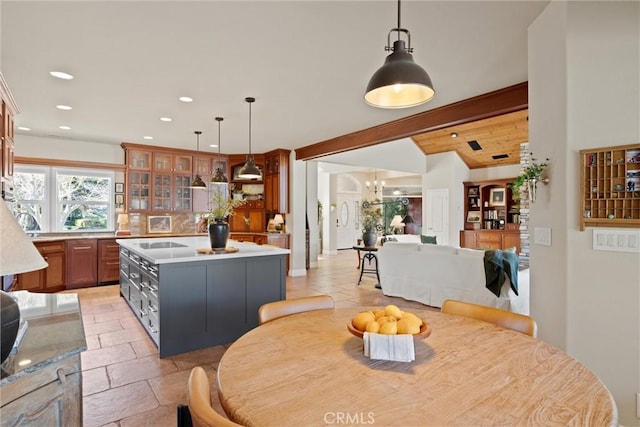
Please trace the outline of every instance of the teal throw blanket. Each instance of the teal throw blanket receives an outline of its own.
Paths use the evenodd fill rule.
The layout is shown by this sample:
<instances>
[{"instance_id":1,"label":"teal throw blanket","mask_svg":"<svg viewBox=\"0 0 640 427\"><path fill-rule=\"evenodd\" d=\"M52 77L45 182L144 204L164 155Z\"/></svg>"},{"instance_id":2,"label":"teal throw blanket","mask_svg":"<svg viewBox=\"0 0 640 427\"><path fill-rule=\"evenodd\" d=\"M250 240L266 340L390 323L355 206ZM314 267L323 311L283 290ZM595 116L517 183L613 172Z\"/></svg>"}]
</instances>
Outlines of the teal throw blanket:
<instances>
[{"instance_id":1,"label":"teal throw blanket","mask_svg":"<svg viewBox=\"0 0 640 427\"><path fill-rule=\"evenodd\" d=\"M505 275L510 278L511 288L518 296L518 271L519 259L516 253L499 250L486 250L484 256L484 262L486 282L486 288L498 297L500 296L500 291L505 281Z\"/></svg>"}]
</instances>

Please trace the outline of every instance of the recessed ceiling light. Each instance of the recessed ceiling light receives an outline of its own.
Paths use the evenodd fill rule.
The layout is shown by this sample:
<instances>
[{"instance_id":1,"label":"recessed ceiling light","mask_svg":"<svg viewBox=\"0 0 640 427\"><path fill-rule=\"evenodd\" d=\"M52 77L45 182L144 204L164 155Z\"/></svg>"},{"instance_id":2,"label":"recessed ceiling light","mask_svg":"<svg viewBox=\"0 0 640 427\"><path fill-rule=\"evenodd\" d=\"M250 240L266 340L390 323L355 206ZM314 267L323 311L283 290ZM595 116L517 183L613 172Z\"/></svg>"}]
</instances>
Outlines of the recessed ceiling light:
<instances>
[{"instance_id":1,"label":"recessed ceiling light","mask_svg":"<svg viewBox=\"0 0 640 427\"><path fill-rule=\"evenodd\" d=\"M193 101L193 98L185 96L181 96L183 97L179 97L179 100L183 102L188 103Z\"/></svg>"},{"instance_id":2,"label":"recessed ceiling light","mask_svg":"<svg viewBox=\"0 0 640 427\"><path fill-rule=\"evenodd\" d=\"M453 138L457 138L458 137L458 133L454 132L453 132L449 135Z\"/></svg>"},{"instance_id":3,"label":"recessed ceiling light","mask_svg":"<svg viewBox=\"0 0 640 427\"><path fill-rule=\"evenodd\" d=\"M50 75L57 78L66 80L70 80L74 78L74 76L68 73L60 71L52 71L51 70Z\"/></svg>"},{"instance_id":4,"label":"recessed ceiling light","mask_svg":"<svg viewBox=\"0 0 640 427\"><path fill-rule=\"evenodd\" d=\"M167 117L161 117L160 120L164 122L171 122L172 120L171 118Z\"/></svg>"},{"instance_id":5,"label":"recessed ceiling light","mask_svg":"<svg viewBox=\"0 0 640 427\"><path fill-rule=\"evenodd\" d=\"M56 105L56 108L62 110L72 110L72 107L67 105L65 105L59 104L61 105Z\"/></svg>"},{"instance_id":6,"label":"recessed ceiling light","mask_svg":"<svg viewBox=\"0 0 640 427\"><path fill-rule=\"evenodd\" d=\"M28 127L24 127L20 126L19 125L18 130L28 131L32 130Z\"/></svg>"},{"instance_id":7,"label":"recessed ceiling light","mask_svg":"<svg viewBox=\"0 0 640 427\"><path fill-rule=\"evenodd\" d=\"M64 126L59 126L59 129L66 130L70 130L71 128L72 127L66 126L62 125Z\"/></svg>"},{"instance_id":8,"label":"recessed ceiling light","mask_svg":"<svg viewBox=\"0 0 640 427\"><path fill-rule=\"evenodd\" d=\"M152 140L154 138L151 136L144 136L143 138L148 140Z\"/></svg>"}]
</instances>

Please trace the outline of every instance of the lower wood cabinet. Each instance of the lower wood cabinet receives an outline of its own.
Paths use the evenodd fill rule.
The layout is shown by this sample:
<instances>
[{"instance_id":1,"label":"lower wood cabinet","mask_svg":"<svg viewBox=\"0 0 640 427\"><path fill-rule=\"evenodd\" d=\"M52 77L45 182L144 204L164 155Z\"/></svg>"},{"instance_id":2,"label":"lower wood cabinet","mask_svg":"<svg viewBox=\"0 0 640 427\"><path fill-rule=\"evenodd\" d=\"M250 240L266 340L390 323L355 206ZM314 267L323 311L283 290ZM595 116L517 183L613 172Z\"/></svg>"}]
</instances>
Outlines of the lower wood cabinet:
<instances>
[{"instance_id":1,"label":"lower wood cabinet","mask_svg":"<svg viewBox=\"0 0 640 427\"><path fill-rule=\"evenodd\" d=\"M520 234L519 230L460 230L460 246L462 247L476 249L498 249L503 250L508 248L515 247L518 254L520 251Z\"/></svg>"},{"instance_id":2,"label":"lower wood cabinet","mask_svg":"<svg viewBox=\"0 0 640 427\"><path fill-rule=\"evenodd\" d=\"M48 267L40 270L24 273L18 275L15 288L11 290L27 290L33 292L57 292L65 289L65 241L57 241L55 242L34 242L35 246L48 264Z\"/></svg>"},{"instance_id":3,"label":"lower wood cabinet","mask_svg":"<svg viewBox=\"0 0 640 427\"><path fill-rule=\"evenodd\" d=\"M230 238L236 241L243 242L253 242L260 245L267 244L285 249L290 249L290 234L280 233L244 233L230 232ZM290 270L289 269L290 256L286 255L286 271Z\"/></svg>"},{"instance_id":4,"label":"lower wood cabinet","mask_svg":"<svg viewBox=\"0 0 640 427\"><path fill-rule=\"evenodd\" d=\"M117 239L102 239L98 240L98 283L102 284L107 283L118 282L119 278L119 245L114 241Z\"/></svg>"},{"instance_id":5,"label":"lower wood cabinet","mask_svg":"<svg viewBox=\"0 0 640 427\"><path fill-rule=\"evenodd\" d=\"M98 254L97 239L72 239L66 241L66 289L93 286L97 285L98 279Z\"/></svg>"}]
</instances>

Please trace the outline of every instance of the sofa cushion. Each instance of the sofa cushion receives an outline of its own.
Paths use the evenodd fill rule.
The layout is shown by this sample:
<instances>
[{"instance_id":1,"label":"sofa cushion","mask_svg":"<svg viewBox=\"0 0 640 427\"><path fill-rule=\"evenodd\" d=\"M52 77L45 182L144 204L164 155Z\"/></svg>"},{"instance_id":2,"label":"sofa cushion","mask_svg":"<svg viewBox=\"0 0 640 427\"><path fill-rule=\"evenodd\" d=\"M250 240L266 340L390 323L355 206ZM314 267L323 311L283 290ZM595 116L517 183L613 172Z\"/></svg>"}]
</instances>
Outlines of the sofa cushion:
<instances>
[{"instance_id":1,"label":"sofa cushion","mask_svg":"<svg viewBox=\"0 0 640 427\"><path fill-rule=\"evenodd\" d=\"M467 248L458 248L457 250L457 254L460 255L466 255L471 256L484 257L484 250L479 250Z\"/></svg>"},{"instance_id":2,"label":"sofa cushion","mask_svg":"<svg viewBox=\"0 0 640 427\"><path fill-rule=\"evenodd\" d=\"M386 250L384 251L391 250L395 251L397 250L401 250L408 251L406 250L414 251L418 251L421 244L417 243L390 242L386 242L380 250Z\"/></svg>"},{"instance_id":3,"label":"sofa cushion","mask_svg":"<svg viewBox=\"0 0 640 427\"><path fill-rule=\"evenodd\" d=\"M420 235L421 243L426 244L437 244L437 236L434 236Z\"/></svg>"},{"instance_id":4,"label":"sofa cushion","mask_svg":"<svg viewBox=\"0 0 640 427\"><path fill-rule=\"evenodd\" d=\"M456 248L451 246L443 245L425 244L421 244L418 248L419 251L428 253L439 254L448 254L455 255L458 253Z\"/></svg>"}]
</instances>

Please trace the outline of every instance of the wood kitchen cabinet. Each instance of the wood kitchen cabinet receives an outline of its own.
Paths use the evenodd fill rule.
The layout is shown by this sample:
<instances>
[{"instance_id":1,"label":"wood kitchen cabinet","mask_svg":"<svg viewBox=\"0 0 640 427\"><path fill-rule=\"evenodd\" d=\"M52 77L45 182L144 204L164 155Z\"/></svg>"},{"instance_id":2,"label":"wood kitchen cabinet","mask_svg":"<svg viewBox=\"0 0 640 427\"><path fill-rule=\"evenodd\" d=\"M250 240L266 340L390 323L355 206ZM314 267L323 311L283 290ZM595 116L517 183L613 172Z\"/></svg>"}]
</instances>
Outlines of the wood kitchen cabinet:
<instances>
[{"instance_id":1,"label":"wood kitchen cabinet","mask_svg":"<svg viewBox=\"0 0 640 427\"><path fill-rule=\"evenodd\" d=\"M98 282L101 284L118 282L119 278L119 246L114 239L100 239L98 242Z\"/></svg>"},{"instance_id":2,"label":"wood kitchen cabinet","mask_svg":"<svg viewBox=\"0 0 640 427\"><path fill-rule=\"evenodd\" d=\"M235 214L230 217L230 231L235 232L264 232L266 228L265 222L264 201L260 200L252 200L246 202L244 205L236 209Z\"/></svg>"},{"instance_id":3,"label":"wood kitchen cabinet","mask_svg":"<svg viewBox=\"0 0 640 427\"><path fill-rule=\"evenodd\" d=\"M166 212L170 211L181 212L192 212L192 192L189 186L191 182L193 169L193 155L187 150L158 150L153 147L126 143L120 144L125 151L126 175L127 211L132 212Z\"/></svg>"},{"instance_id":4,"label":"wood kitchen cabinet","mask_svg":"<svg viewBox=\"0 0 640 427\"><path fill-rule=\"evenodd\" d=\"M33 292L57 292L65 289L65 245L64 241L59 241L55 242L35 242L34 245L38 250L48 264L48 267L40 270L24 273L18 275L15 290L27 290Z\"/></svg>"},{"instance_id":5,"label":"wood kitchen cabinet","mask_svg":"<svg viewBox=\"0 0 640 427\"><path fill-rule=\"evenodd\" d=\"M264 195L266 212L272 214L288 212L289 204L288 196L289 168L289 162L290 150L278 149L265 154L265 164L264 179L265 193Z\"/></svg>"},{"instance_id":6,"label":"wood kitchen cabinet","mask_svg":"<svg viewBox=\"0 0 640 427\"><path fill-rule=\"evenodd\" d=\"M0 157L1 155L0 164L1 172L0 177L3 183L8 182L12 182L14 172L14 117L18 111L11 94L1 74L0 75L0 140L1 144Z\"/></svg>"},{"instance_id":7,"label":"wood kitchen cabinet","mask_svg":"<svg viewBox=\"0 0 640 427\"><path fill-rule=\"evenodd\" d=\"M66 241L66 289L72 289L82 287L96 286L98 281L98 250L97 239L72 239Z\"/></svg>"}]
</instances>

